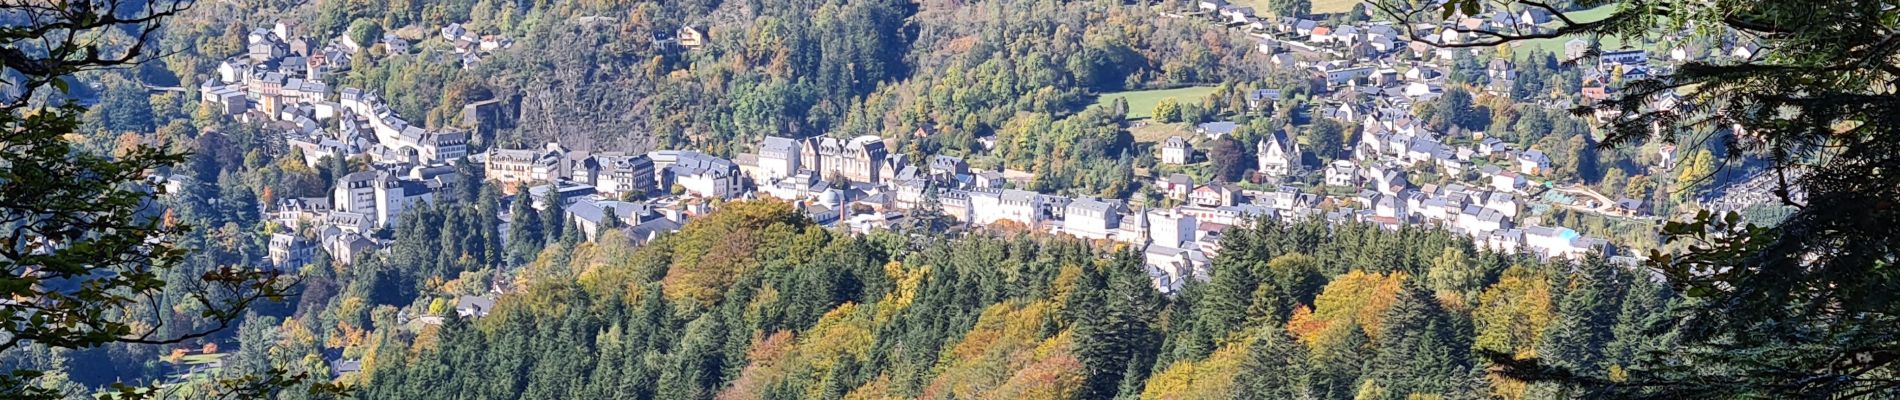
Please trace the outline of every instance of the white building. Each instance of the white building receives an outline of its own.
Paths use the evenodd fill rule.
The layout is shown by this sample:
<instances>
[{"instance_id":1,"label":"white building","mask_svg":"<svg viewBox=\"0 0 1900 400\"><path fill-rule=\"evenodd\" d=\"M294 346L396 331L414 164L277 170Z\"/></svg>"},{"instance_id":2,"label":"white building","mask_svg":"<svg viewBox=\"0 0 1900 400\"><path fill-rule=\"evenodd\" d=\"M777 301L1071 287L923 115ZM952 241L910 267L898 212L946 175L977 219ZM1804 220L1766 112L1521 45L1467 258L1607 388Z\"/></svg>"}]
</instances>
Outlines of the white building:
<instances>
[{"instance_id":1,"label":"white building","mask_svg":"<svg viewBox=\"0 0 1900 400\"><path fill-rule=\"evenodd\" d=\"M1149 226L1149 237L1152 244L1167 247L1180 248L1195 241L1195 233L1198 226L1198 222L1195 217L1168 210L1149 210L1147 214Z\"/></svg>"},{"instance_id":2,"label":"white building","mask_svg":"<svg viewBox=\"0 0 1900 400\"><path fill-rule=\"evenodd\" d=\"M1178 165L1187 164L1191 158L1193 151L1185 139L1178 136L1173 136L1166 140L1161 147L1160 161L1165 164L1173 164Z\"/></svg>"},{"instance_id":3,"label":"white building","mask_svg":"<svg viewBox=\"0 0 1900 400\"><path fill-rule=\"evenodd\" d=\"M1042 196L1034 192L1010 189L979 189L969 192L969 207L974 223L982 225L993 224L1000 221L1012 221L1033 227L1040 219L1040 211L1043 205Z\"/></svg>"},{"instance_id":4,"label":"white building","mask_svg":"<svg viewBox=\"0 0 1900 400\"><path fill-rule=\"evenodd\" d=\"M1546 173L1551 167L1551 160L1542 152L1538 150L1528 150L1518 154L1516 158L1519 173L1533 175L1538 175Z\"/></svg>"},{"instance_id":5,"label":"white building","mask_svg":"<svg viewBox=\"0 0 1900 400\"><path fill-rule=\"evenodd\" d=\"M1336 160L1330 164L1326 172L1325 179L1326 185L1331 186L1350 187L1357 185L1358 169L1351 161L1343 160Z\"/></svg>"},{"instance_id":6,"label":"white building","mask_svg":"<svg viewBox=\"0 0 1900 400\"><path fill-rule=\"evenodd\" d=\"M788 138L773 136L768 136L760 143L758 151L758 163L762 176L754 178L762 182L784 178L797 173L800 169L800 146L798 141Z\"/></svg>"},{"instance_id":7,"label":"white building","mask_svg":"<svg viewBox=\"0 0 1900 400\"><path fill-rule=\"evenodd\" d=\"M1297 172L1301 161L1301 155L1297 142L1288 135L1286 129L1276 131L1264 138L1257 144L1258 164L1261 173L1273 177L1282 177Z\"/></svg>"},{"instance_id":8,"label":"white building","mask_svg":"<svg viewBox=\"0 0 1900 400\"><path fill-rule=\"evenodd\" d=\"M1114 232L1119 230L1122 207L1119 201L1098 199L1084 197L1075 199L1067 205L1064 213L1063 228L1066 233L1080 237L1092 239L1106 239Z\"/></svg>"}]
</instances>

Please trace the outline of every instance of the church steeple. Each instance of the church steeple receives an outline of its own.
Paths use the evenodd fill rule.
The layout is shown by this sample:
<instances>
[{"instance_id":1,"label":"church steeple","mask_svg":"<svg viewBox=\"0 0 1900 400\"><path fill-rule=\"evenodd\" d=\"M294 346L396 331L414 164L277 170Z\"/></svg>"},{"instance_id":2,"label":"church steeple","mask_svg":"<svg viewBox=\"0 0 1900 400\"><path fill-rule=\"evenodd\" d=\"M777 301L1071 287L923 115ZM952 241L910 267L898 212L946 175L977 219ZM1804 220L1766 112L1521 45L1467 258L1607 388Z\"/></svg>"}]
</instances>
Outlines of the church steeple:
<instances>
[{"instance_id":1,"label":"church steeple","mask_svg":"<svg viewBox=\"0 0 1900 400\"><path fill-rule=\"evenodd\" d=\"M1144 205L1137 213L1136 217L1137 219L1136 224L1138 228L1139 242L1144 246L1149 243L1151 243L1149 213Z\"/></svg>"}]
</instances>

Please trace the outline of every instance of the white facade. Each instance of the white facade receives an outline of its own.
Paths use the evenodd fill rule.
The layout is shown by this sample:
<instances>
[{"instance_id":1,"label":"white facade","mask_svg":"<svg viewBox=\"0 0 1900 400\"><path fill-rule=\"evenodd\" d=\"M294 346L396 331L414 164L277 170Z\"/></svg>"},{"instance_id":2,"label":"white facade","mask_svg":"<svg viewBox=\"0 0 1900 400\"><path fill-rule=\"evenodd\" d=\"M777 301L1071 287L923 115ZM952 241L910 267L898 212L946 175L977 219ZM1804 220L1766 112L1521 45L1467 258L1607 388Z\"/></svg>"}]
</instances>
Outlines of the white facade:
<instances>
[{"instance_id":1,"label":"white facade","mask_svg":"<svg viewBox=\"0 0 1900 400\"><path fill-rule=\"evenodd\" d=\"M1149 226L1149 236L1154 245L1177 248L1183 247L1193 242L1198 224L1195 217L1164 210L1152 210L1148 212Z\"/></svg>"}]
</instances>

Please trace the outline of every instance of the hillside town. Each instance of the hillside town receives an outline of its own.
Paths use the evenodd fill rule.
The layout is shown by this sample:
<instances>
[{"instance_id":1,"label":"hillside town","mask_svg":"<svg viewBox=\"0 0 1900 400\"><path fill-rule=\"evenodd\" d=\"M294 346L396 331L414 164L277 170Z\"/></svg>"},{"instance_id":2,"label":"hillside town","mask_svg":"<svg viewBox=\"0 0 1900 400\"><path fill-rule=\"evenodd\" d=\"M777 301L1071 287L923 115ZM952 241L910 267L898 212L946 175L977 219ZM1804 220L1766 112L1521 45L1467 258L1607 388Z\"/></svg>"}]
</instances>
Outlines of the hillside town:
<instances>
[{"instance_id":1,"label":"hillside town","mask_svg":"<svg viewBox=\"0 0 1900 400\"><path fill-rule=\"evenodd\" d=\"M275 233L269 239L269 259L278 266L302 265L319 247L344 263L381 245L376 231L390 228L405 209L435 201L434 193L457 179L456 165L478 165L486 179L510 189L509 201L529 201L534 209L560 208L591 240L602 226L624 227L637 244L670 232L727 200L770 198L791 202L818 224L859 233L892 227L921 212L939 213L973 229L1007 226L1139 248L1156 288L1172 293L1190 279L1204 279L1224 231L1265 220L1355 222L1385 227L1430 226L1466 235L1494 251L1569 258L1617 253L1611 242L1532 217L1554 207L1626 217L1645 217L1649 211L1642 200L1612 198L1552 177L1550 156L1465 130L1432 131L1410 115L1411 105L1442 96L1446 66L1462 50L1432 46L1430 40L1459 41L1458 31L1441 26L1412 27L1426 36L1415 41L1387 22L1335 26L1297 18L1258 18L1251 9L1213 0L1184 3L1179 18L1197 18L1254 34L1276 67L1306 71L1328 88L1315 116L1362 125L1359 143L1348 144L1352 157L1310 166L1291 126L1271 132L1256 143L1250 176L1265 189L1248 189L1231 182L1199 181L1183 173L1155 174L1143 186L1166 200L1077 196L1023 190L1027 172L973 168L964 158L941 154L914 160L881 137L786 137L769 135L730 159L686 148L633 153L595 152L554 143L518 148L469 149L470 131L458 128L427 129L393 112L378 95L359 88L333 89L328 83L364 46L341 37L320 44L288 22L252 30L245 53L219 63L217 79L198 88L203 100L227 117L277 127L285 143L313 167L331 159L369 159L372 169L342 176L329 197L279 199L265 206L281 226L314 234ZM1608 84L1652 73L1646 50L1604 51L1582 96L1596 98L1616 90ZM456 24L441 29L469 65L479 61L478 54L508 47L507 38L477 37ZM1453 18L1460 28L1535 27L1550 15L1527 13ZM1160 164L1191 164L1200 156L1187 137L1173 136L1155 146L1152 155ZM1515 74L1511 61L1499 58L1484 68L1495 91L1508 87ZM1220 139L1235 132L1235 122L1216 121L1196 125L1194 141ZM1247 94L1250 108L1270 108L1282 95L1279 90L1261 89ZM1421 169L1477 180L1414 184ZM1565 44L1566 57L1596 50L1580 40ZM376 45L407 52L407 43L392 38ZM698 40L700 31L682 31L681 35ZM508 223L510 215L496 215L498 225Z\"/></svg>"},{"instance_id":2,"label":"hillside town","mask_svg":"<svg viewBox=\"0 0 1900 400\"><path fill-rule=\"evenodd\" d=\"M1900 321L1896 274L1900 141L1892 105L1900 105L1900 9L1864 1L1166 0L1148 2L837 0L552 2L433 0L386 2L169 2L18 8L0 35L0 209L8 285L4 390L32 398L181 397L440 399L1289 399L1842 398L1900 392L1900 342L1885 333Z\"/></svg>"}]
</instances>

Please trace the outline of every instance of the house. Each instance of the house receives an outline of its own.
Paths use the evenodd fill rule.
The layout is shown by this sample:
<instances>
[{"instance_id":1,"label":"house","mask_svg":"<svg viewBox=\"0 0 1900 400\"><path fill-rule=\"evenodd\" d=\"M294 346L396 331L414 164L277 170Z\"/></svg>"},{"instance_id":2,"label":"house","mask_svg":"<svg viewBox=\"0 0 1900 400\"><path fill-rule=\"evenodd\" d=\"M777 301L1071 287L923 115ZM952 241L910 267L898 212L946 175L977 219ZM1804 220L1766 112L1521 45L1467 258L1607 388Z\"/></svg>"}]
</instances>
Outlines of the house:
<instances>
[{"instance_id":1,"label":"house","mask_svg":"<svg viewBox=\"0 0 1900 400\"><path fill-rule=\"evenodd\" d=\"M1236 130L1237 124L1231 121L1222 121L1218 122L1208 122L1197 125L1196 132L1207 137L1209 139L1218 139L1225 136L1230 135Z\"/></svg>"},{"instance_id":2,"label":"house","mask_svg":"<svg viewBox=\"0 0 1900 400\"><path fill-rule=\"evenodd\" d=\"M1273 55L1280 53L1281 47L1278 41L1266 38L1262 38L1257 41L1256 50L1262 54Z\"/></svg>"},{"instance_id":3,"label":"house","mask_svg":"<svg viewBox=\"0 0 1900 400\"><path fill-rule=\"evenodd\" d=\"M1218 8L1218 15L1225 18L1228 24L1246 24L1248 20L1254 16L1254 10L1250 7L1228 5Z\"/></svg>"},{"instance_id":4,"label":"house","mask_svg":"<svg viewBox=\"0 0 1900 400\"><path fill-rule=\"evenodd\" d=\"M679 45L691 49L695 49L701 47L706 43L707 37L706 33L698 28L689 25L680 27L677 32L677 38Z\"/></svg>"},{"instance_id":5,"label":"house","mask_svg":"<svg viewBox=\"0 0 1900 400\"><path fill-rule=\"evenodd\" d=\"M410 50L410 43L392 33L383 35L382 42L385 48L385 52L392 55L397 54L408 54Z\"/></svg>"},{"instance_id":6,"label":"house","mask_svg":"<svg viewBox=\"0 0 1900 400\"><path fill-rule=\"evenodd\" d=\"M377 227L386 227L395 226L395 220L406 210L420 203L428 203L436 200L430 187L419 180L402 180L381 171L361 171L361 173L348 174L336 183L336 190L333 190L333 203L338 211L372 215Z\"/></svg>"},{"instance_id":7,"label":"house","mask_svg":"<svg viewBox=\"0 0 1900 400\"><path fill-rule=\"evenodd\" d=\"M1238 202L1240 189L1230 184L1224 183L1210 183L1195 188L1189 195L1190 202L1207 207L1233 206Z\"/></svg>"},{"instance_id":8,"label":"house","mask_svg":"<svg viewBox=\"0 0 1900 400\"><path fill-rule=\"evenodd\" d=\"M595 184L598 192L605 194L631 194L644 196L657 189L654 163L646 154L631 156L601 156L601 170Z\"/></svg>"},{"instance_id":9,"label":"house","mask_svg":"<svg viewBox=\"0 0 1900 400\"><path fill-rule=\"evenodd\" d=\"M1510 228L1507 218L1497 211L1475 205L1468 205L1459 211L1453 224L1454 230L1470 235L1478 236Z\"/></svg>"},{"instance_id":10,"label":"house","mask_svg":"<svg viewBox=\"0 0 1900 400\"><path fill-rule=\"evenodd\" d=\"M1184 174L1174 173L1157 182L1158 189L1170 198L1181 199L1185 199L1195 186L1192 178Z\"/></svg>"},{"instance_id":11,"label":"house","mask_svg":"<svg viewBox=\"0 0 1900 400\"><path fill-rule=\"evenodd\" d=\"M591 196L597 193L593 186L580 184L568 181L562 181L546 185L535 186L528 189L526 201L530 201L531 208L538 210L545 210L549 207L559 207L563 209L587 196ZM516 196L517 201L521 200L520 196Z\"/></svg>"},{"instance_id":12,"label":"house","mask_svg":"<svg viewBox=\"0 0 1900 400\"><path fill-rule=\"evenodd\" d=\"M1297 142L1288 135L1289 128L1283 128L1274 132L1261 140L1257 145L1257 164L1262 174L1273 177L1283 177L1298 171L1302 158Z\"/></svg>"},{"instance_id":13,"label":"house","mask_svg":"<svg viewBox=\"0 0 1900 400\"><path fill-rule=\"evenodd\" d=\"M1517 73L1514 66L1509 60L1503 58L1494 59L1487 64L1486 73L1487 77L1494 81L1504 80L1506 81L1516 79Z\"/></svg>"},{"instance_id":14,"label":"house","mask_svg":"<svg viewBox=\"0 0 1900 400\"><path fill-rule=\"evenodd\" d=\"M1477 154L1489 157L1494 154L1500 154L1508 151L1508 146L1500 139L1493 137L1489 137L1482 140L1477 147Z\"/></svg>"},{"instance_id":15,"label":"house","mask_svg":"<svg viewBox=\"0 0 1900 400\"><path fill-rule=\"evenodd\" d=\"M1602 101L1610 98L1610 90L1607 86L1596 82L1592 82L1586 84L1580 88L1580 95L1585 98L1596 101Z\"/></svg>"},{"instance_id":16,"label":"house","mask_svg":"<svg viewBox=\"0 0 1900 400\"><path fill-rule=\"evenodd\" d=\"M1641 200L1627 198L1623 198L1616 201L1615 210L1629 216L1643 216L1649 214L1648 204Z\"/></svg>"},{"instance_id":17,"label":"house","mask_svg":"<svg viewBox=\"0 0 1900 400\"><path fill-rule=\"evenodd\" d=\"M1348 187L1355 186L1357 182L1358 169L1352 162L1345 160L1336 160L1331 163L1325 173L1325 184L1329 186Z\"/></svg>"},{"instance_id":18,"label":"house","mask_svg":"<svg viewBox=\"0 0 1900 400\"><path fill-rule=\"evenodd\" d=\"M798 141L789 138L774 136L767 136L760 144L758 150L758 165L762 176L753 178L760 181L768 181L791 176L800 170L801 149Z\"/></svg>"},{"instance_id":19,"label":"house","mask_svg":"<svg viewBox=\"0 0 1900 400\"><path fill-rule=\"evenodd\" d=\"M1512 192L1522 189L1527 185L1527 181L1525 177L1513 171L1507 170L1494 166L1488 166L1483 169L1482 174L1488 178L1493 190Z\"/></svg>"},{"instance_id":20,"label":"house","mask_svg":"<svg viewBox=\"0 0 1900 400\"><path fill-rule=\"evenodd\" d=\"M1085 197L1074 199L1067 204L1064 211L1063 228L1066 233L1080 237L1092 239L1105 239L1120 228L1121 214L1125 207L1117 200L1108 200Z\"/></svg>"},{"instance_id":21,"label":"house","mask_svg":"<svg viewBox=\"0 0 1900 400\"><path fill-rule=\"evenodd\" d=\"M346 233L338 235L327 237L324 248L330 254L333 259L345 264L351 264L359 257L372 251L376 246L374 242L359 233Z\"/></svg>"},{"instance_id":22,"label":"house","mask_svg":"<svg viewBox=\"0 0 1900 400\"><path fill-rule=\"evenodd\" d=\"M649 219L656 218L656 214L646 204L607 200L597 201L583 199L568 206L565 211L581 230L587 240L592 241L598 238L600 226L609 226L610 219L618 222L611 225L623 227L637 225Z\"/></svg>"},{"instance_id":23,"label":"house","mask_svg":"<svg viewBox=\"0 0 1900 400\"><path fill-rule=\"evenodd\" d=\"M277 233L270 236L267 249L271 265L281 270L293 270L309 263L313 257L316 245L299 236Z\"/></svg>"},{"instance_id":24,"label":"house","mask_svg":"<svg viewBox=\"0 0 1900 400\"><path fill-rule=\"evenodd\" d=\"M918 170L911 162L907 153L895 153L887 156L879 163L877 176L879 184L890 184L895 181L900 180L915 179L919 174Z\"/></svg>"},{"instance_id":25,"label":"house","mask_svg":"<svg viewBox=\"0 0 1900 400\"><path fill-rule=\"evenodd\" d=\"M564 150L556 144L551 144L543 149L508 149L497 147L491 148L483 158L484 175L489 179L505 183L548 181L564 177L565 173L561 168Z\"/></svg>"},{"instance_id":26,"label":"house","mask_svg":"<svg viewBox=\"0 0 1900 400\"><path fill-rule=\"evenodd\" d=\"M484 52L492 52L501 49L507 48L512 46L513 40L508 37L496 35L484 35L478 44L478 49Z\"/></svg>"},{"instance_id":27,"label":"house","mask_svg":"<svg viewBox=\"0 0 1900 400\"><path fill-rule=\"evenodd\" d=\"M673 161L661 169L664 187L672 188L676 185L685 193L705 198L728 199L737 194L742 184L740 180L741 176L737 163L697 152L679 151L670 157ZM659 159L666 156L656 157L656 166L660 163Z\"/></svg>"},{"instance_id":28,"label":"house","mask_svg":"<svg viewBox=\"0 0 1900 400\"><path fill-rule=\"evenodd\" d=\"M677 231L682 227L681 223L673 219L663 218L656 218L628 228L626 236L637 245L647 243L655 239L664 234Z\"/></svg>"},{"instance_id":29,"label":"house","mask_svg":"<svg viewBox=\"0 0 1900 400\"><path fill-rule=\"evenodd\" d=\"M1625 50L1602 52L1598 57L1598 71L1607 73L1616 70L1620 68L1626 71L1632 68L1637 67L1647 68L1648 56L1646 50L1636 49L1631 50Z\"/></svg>"},{"instance_id":30,"label":"house","mask_svg":"<svg viewBox=\"0 0 1900 400\"><path fill-rule=\"evenodd\" d=\"M1516 159L1519 173L1533 175L1540 175L1548 172L1551 167L1549 158L1542 151L1533 149L1519 153Z\"/></svg>"},{"instance_id":31,"label":"house","mask_svg":"<svg viewBox=\"0 0 1900 400\"><path fill-rule=\"evenodd\" d=\"M475 37L465 27L458 23L452 23L441 29L442 37L446 40L451 42L469 40Z\"/></svg>"},{"instance_id":32,"label":"house","mask_svg":"<svg viewBox=\"0 0 1900 400\"><path fill-rule=\"evenodd\" d=\"M973 175L973 186L979 188L1001 188L1005 186L1006 180L1005 176L1001 172L993 171L979 171Z\"/></svg>"},{"instance_id":33,"label":"house","mask_svg":"<svg viewBox=\"0 0 1900 400\"><path fill-rule=\"evenodd\" d=\"M1183 165L1188 163L1193 153L1193 149L1189 145L1186 140L1178 136L1171 136L1162 144L1161 148L1160 161L1165 164Z\"/></svg>"},{"instance_id":34,"label":"house","mask_svg":"<svg viewBox=\"0 0 1900 400\"><path fill-rule=\"evenodd\" d=\"M969 165L962 158L945 155L933 155L930 160L928 167L930 176L948 179L954 179L959 176L969 174Z\"/></svg>"},{"instance_id":35,"label":"house","mask_svg":"<svg viewBox=\"0 0 1900 400\"><path fill-rule=\"evenodd\" d=\"M464 318L478 318L487 316L493 309L495 305L495 301L492 297L463 295L458 298L456 308L457 315Z\"/></svg>"},{"instance_id":36,"label":"house","mask_svg":"<svg viewBox=\"0 0 1900 400\"><path fill-rule=\"evenodd\" d=\"M1320 27L1319 22L1317 21L1305 19L1296 19L1290 23L1291 32L1298 36L1310 36L1314 31Z\"/></svg>"},{"instance_id":37,"label":"house","mask_svg":"<svg viewBox=\"0 0 1900 400\"><path fill-rule=\"evenodd\" d=\"M1280 99L1282 95L1279 90L1269 89L1257 89L1248 92L1246 101L1249 109L1256 110L1261 110L1271 108L1274 103Z\"/></svg>"},{"instance_id":38,"label":"house","mask_svg":"<svg viewBox=\"0 0 1900 400\"><path fill-rule=\"evenodd\" d=\"M1395 219L1403 219L1407 217L1406 208L1406 203L1401 200L1400 197L1391 195L1380 195L1373 199L1369 208L1373 210L1373 216Z\"/></svg>"},{"instance_id":39,"label":"house","mask_svg":"<svg viewBox=\"0 0 1900 400\"><path fill-rule=\"evenodd\" d=\"M1196 7L1203 12L1214 12L1219 10L1223 7L1229 6L1225 0L1200 0L1196 2Z\"/></svg>"},{"instance_id":40,"label":"house","mask_svg":"<svg viewBox=\"0 0 1900 400\"><path fill-rule=\"evenodd\" d=\"M1521 24L1532 25L1539 25L1552 22L1553 16L1549 11L1539 8L1526 8L1516 16L1517 22Z\"/></svg>"},{"instance_id":41,"label":"house","mask_svg":"<svg viewBox=\"0 0 1900 400\"><path fill-rule=\"evenodd\" d=\"M1590 42L1580 38L1574 38L1564 43L1563 48L1563 57L1562 61L1569 62L1579 60L1588 56L1590 51L1594 47Z\"/></svg>"},{"instance_id":42,"label":"house","mask_svg":"<svg viewBox=\"0 0 1900 400\"><path fill-rule=\"evenodd\" d=\"M1485 196L1483 202L1479 204L1486 209L1493 210L1506 217L1510 218L1514 218L1518 217L1520 205L1514 196L1506 192L1493 192Z\"/></svg>"},{"instance_id":43,"label":"house","mask_svg":"<svg viewBox=\"0 0 1900 400\"><path fill-rule=\"evenodd\" d=\"M1185 248L1156 245L1149 245L1144 251L1144 265L1156 290L1164 294L1178 293L1185 285L1188 280L1205 281L1210 275L1209 269L1210 263L1206 254L1198 248Z\"/></svg>"},{"instance_id":44,"label":"house","mask_svg":"<svg viewBox=\"0 0 1900 400\"><path fill-rule=\"evenodd\" d=\"M969 191L969 208L972 224L988 225L1007 220L1033 227L1041 219L1042 197L1034 192L1011 189L979 189Z\"/></svg>"},{"instance_id":45,"label":"house","mask_svg":"<svg viewBox=\"0 0 1900 400\"><path fill-rule=\"evenodd\" d=\"M840 177L856 182L881 182L879 173L886 156L886 148L882 139L873 135L864 135L845 141L826 137L807 139L800 149L800 168L817 171L824 177Z\"/></svg>"},{"instance_id":46,"label":"house","mask_svg":"<svg viewBox=\"0 0 1900 400\"><path fill-rule=\"evenodd\" d=\"M1370 175L1376 182L1376 190L1380 193L1391 195L1395 195L1401 192L1410 185L1406 178L1404 172L1396 168L1378 168L1376 173Z\"/></svg>"},{"instance_id":47,"label":"house","mask_svg":"<svg viewBox=\"0 0 1900 400\"><path fill-rule=\"evenodd\" d=\"M1369 66L1359 66L1357 67L1329 68L1320 69L1320 78L1324 80L1329 87L1336 87L1345 85L1369 77L1375 70Z\"/></svg>"},{"instance_id":48,"label":"house","mask_svg":"<svg viewBox=\"0 0 1900 400\"><path fill-rule=\"evenodd\" d=\"M1195 234L1198 227L1198 222L1196 218L1190 215L1182 214L1172 210L1147 210L1146 215L1149 230L1147 235L1152 245L1175 248L1180 248L1195 241Z\"/></svg>"},{"instance_id":49,"label":"house","mask_svg":"<svg viewBox=\"0 0 1900 400\"><path fill-rule=\"evenodd\" d=\"M301 33L299 29L302 23L298 20L290 19L278 19L272 26L269 32L273 33L277 38L284 39L292 38Z\"/></svg>"},{"instance_id":50,"label":"house","mask_svg":"<svg viewBox=\"0 0 1900 400\"><path fill-rule=\"evenodd\" d=\"M348 374L360 373L362 369L362 361L359 359L337 359L329 362L332 378L338 378Z\"/></svg>"}]
</instances>

